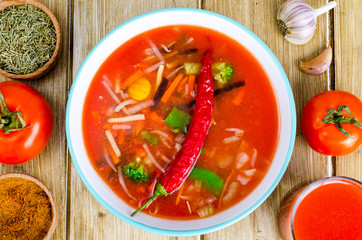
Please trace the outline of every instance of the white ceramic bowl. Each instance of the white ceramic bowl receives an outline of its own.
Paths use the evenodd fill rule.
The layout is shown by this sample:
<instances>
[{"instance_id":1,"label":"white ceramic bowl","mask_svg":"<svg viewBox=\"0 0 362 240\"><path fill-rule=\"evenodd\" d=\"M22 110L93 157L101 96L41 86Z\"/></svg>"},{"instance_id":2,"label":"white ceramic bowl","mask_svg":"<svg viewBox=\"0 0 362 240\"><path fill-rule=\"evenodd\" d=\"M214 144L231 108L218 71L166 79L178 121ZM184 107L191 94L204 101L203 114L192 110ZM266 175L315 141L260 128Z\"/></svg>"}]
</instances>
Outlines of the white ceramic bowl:
<instances>
[{"instance_id":1,"label":"white ceramic bowl","mask_svg":"<svg viewBox=\"0 0 362 240\"><path fill-rule=\"evenodd\" d=\"M66 115L66 131L69 148L73 162L83 182L96 199L113 214L130 224L144 230L160 234L176 236L195 235L214 231L227 226L245 217L258 207L272 192L279 182L287 167L294 145L296 126L295 106L292 92L287 78L279 62L270 49L252 32L240 24L224 16L209 11L194 9L164 9L141 15L122 24L105 36L92 50L88 55L81 66L74 80L69 96ZM88 158L83 139L82 126L82 114L85 97L92 79L101 65L115 49L131 38L145 31L165 25L181 25L179 24L203 26L221 32L236 40L250 51L264 68L270 79L276 95L279 109L279 117L280 133L278 146L272 163L265 177L252 193L239 203L225 211L205 219L181 221L161 219L140 213L131 219L130 215L134 210L113 193L111 189L101 179L93 168Z\"/></svg>"}]
</instances>

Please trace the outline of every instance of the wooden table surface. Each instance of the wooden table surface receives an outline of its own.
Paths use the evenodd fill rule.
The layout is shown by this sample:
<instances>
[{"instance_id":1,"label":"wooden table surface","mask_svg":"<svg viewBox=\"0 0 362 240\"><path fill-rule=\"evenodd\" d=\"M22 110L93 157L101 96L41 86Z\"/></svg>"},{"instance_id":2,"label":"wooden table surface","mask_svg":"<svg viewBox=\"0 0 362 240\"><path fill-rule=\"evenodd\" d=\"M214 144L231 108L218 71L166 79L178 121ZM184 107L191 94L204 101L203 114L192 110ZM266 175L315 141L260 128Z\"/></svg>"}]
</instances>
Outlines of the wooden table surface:
<instances>
[{"instance_id":1,"label":"wooden table surface","mask_svg":"<svg viewBox=\"0 0 362 240\"><path fill-rule=\"evenodd\" d=\"M59 211L58 225L52 239L136 239L188 239L192 240L203 239L207 240L226 239L280 239L277 227L277 216L281 201L287 192L295 185L316 180L328 176L340 175L362 180L362 147L350 155L343 157L329 157L316 153L309 148L300 130L299 119L304 106L309 99L315 95L331 89L345 90L354 94L362 99L362 36L361 30L362 20L362 0L337 0L337 7L327 15L318 17L317 29L312 40L303 46L292 45L282 38L276 22L277 9L284 0L131 0L40 0L54 12L60 23L63 35L63 46L59 62L53 71L39 80L26 82L44 95L51 105L55 118L53 135L45 150L33 160L27 163L14 166L0 165L0 174L12 172L21 172L37 177L53 192ZM140 230L120 220L107 211L89 192L79 177L69 155L65 133L65 113L67 97L73 78L83 60L97 42L116 26L136 16L152 10L176 7L201 8L222 14L239 22L255 33L269 46L281 63L289 79L295 98L298 121L295 148L286 173L273 193L260 207L247 217L228 227L212 233L193 237L169 237L157 235ZM311 76L298 71L298 61L312 58L329 44L333 47L334 58L329 71L318 76ZM323 5L329 0L306 0L315 8ZM4 77L0 77L0 81L8 81Z\"/></svg>"}]
</instances>

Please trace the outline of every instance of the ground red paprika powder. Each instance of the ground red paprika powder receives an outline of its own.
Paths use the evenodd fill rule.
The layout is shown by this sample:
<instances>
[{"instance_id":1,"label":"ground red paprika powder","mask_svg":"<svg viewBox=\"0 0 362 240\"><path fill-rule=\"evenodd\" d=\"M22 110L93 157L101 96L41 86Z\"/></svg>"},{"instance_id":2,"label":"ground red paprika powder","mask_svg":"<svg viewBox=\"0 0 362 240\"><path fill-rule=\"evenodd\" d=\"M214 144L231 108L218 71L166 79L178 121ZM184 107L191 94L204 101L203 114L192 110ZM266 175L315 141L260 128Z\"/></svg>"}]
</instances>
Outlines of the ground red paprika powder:
<instances>
[{"instance_id":1,"label":"ground red paprika powder","mask_svg":"<svg viewBox=\"0 0 362 240\"><path fill-rule=\"evenodd\" d=\"M18 239L30 240L35 239L39 240L44 238L49 230L52 220L52 207L49 198L43 189L32 181L21 178L14 177L10 178L7 178L0 180L0 239L9 239L13 240Z\"/></svg>"}]
</instances>

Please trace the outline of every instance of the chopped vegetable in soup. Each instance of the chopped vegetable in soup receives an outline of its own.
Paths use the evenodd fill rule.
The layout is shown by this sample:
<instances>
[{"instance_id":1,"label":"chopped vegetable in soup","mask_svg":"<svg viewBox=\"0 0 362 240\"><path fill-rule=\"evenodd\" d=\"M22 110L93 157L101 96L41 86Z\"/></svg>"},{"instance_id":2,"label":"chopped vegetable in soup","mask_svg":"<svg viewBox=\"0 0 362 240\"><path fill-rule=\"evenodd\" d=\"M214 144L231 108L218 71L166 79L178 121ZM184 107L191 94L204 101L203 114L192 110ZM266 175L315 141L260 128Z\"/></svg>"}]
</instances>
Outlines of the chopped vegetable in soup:
<instances>
[{"instance_id":1,"label":"chopped vegetable in soup","mask_svg":"<svg viewBox=\"0 0 362 240\"><path fill-rule=\"evenodd\" d=\"M95 170L114 192L134 209L138 209L154 194L159 181L164 184L164 176L185 146L196 137L192 124L197 123L207 135L205 141L198 147L195 166L186 179L177 179L179 185L173 187L167 196L159 196L141 212L158 217L172 219L194 219L208 217L233 206L251 193L264 177L269 168L275 152L279 131L278 110L275 96L267 75L253 56L243 47L233 40L222 34L208 29L191 26L167 26L142 33L122 45L110 55L97 72L88 90L83 113L83 132L87 152ZM203 57L208 48L212 48L213 106L210 128L194 117L194 110L200 108L195 101L198 95L198 86Z\"/></svg>"}]
</instances>

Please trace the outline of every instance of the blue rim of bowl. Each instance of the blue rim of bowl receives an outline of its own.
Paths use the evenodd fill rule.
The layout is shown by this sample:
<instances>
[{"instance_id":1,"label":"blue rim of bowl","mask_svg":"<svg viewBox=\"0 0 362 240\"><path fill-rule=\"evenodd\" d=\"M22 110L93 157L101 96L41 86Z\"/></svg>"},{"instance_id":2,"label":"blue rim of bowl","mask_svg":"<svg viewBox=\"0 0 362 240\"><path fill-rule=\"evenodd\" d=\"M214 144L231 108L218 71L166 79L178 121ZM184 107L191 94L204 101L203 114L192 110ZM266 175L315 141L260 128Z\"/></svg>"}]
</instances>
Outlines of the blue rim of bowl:
<instances>
[{"instance_id":1,"label":"blue rim of bowl","mask_svg":"<svg viewBox=\"0 0 362 240\"><path fill-rule=\"evenodd\" d=\"M238 22L220 14L205 10L190 8L169 8L148 12L133 18L123 23L114 29L101 39L85 58L76 75L72 84L68 99L66 113L66 133L68 144L68 148L72 157L72 161L78 173L86 187L101 205L113 214L122 220L140 229L150 232L163 235L172 236L190 236L204 234L219 230L236 222L247 216L263 203L275 189L285 172L290 160L294 146L296 129L296 112L293 94L287 77L281 65L275 55L263 41L255 34L250 30ZM240 28L255 39L267 52L271 56L283 79L287 90L290 104L291 118L291 130L290 143L288 148L287 155L278 176L265 194L247 210L236 217L225 222L205 228L194 230L169 230L152 227L133 220L120 213L103 200L103 198L94 190L85 177L75 157L74 151L70 137L69 123L70 105L74 92L74 88L78 80L80 73L87 62L97 48L108 38L121 28L139 19L155 14L167 12L177 12L175 11L198 12L196 13L208 14L225 20L235 25Z\"/></svg>"}]
</instances>

